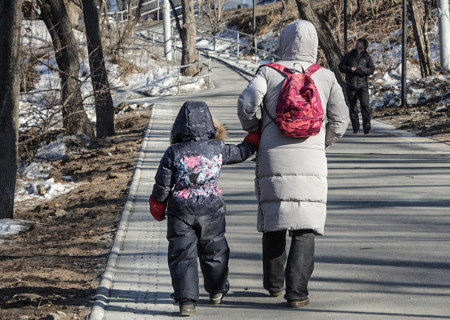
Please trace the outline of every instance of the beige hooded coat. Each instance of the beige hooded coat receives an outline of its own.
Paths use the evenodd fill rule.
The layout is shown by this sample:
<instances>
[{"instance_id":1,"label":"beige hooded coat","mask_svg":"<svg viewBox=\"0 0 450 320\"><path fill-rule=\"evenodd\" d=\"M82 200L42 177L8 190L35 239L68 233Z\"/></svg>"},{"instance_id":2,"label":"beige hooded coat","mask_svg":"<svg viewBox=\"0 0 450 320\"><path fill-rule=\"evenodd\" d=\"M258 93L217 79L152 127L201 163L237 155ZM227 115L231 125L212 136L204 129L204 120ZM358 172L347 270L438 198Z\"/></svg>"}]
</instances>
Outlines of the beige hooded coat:
<instances>
[{"instance_id":1,"label":"beige hooded coat","mask_svg":"<svg viewBox=\"0 0 450 320\"><path fill-rule=\"evenodd\" d=\"M258 151L255 184L259 203L257 227L259 232L268 232L282 230L312 229L317 234L323 234L326 216L327 187L327 163L325 150L344 134L349 123L349 113L342 90L333 73L325 67L313 73L312 77L318 89L324 111L324 122L318 135L306 138L295 138L284 136L273 121L265 114L264 107L262 111L262 134ZM280 72L269 67L261 67L238 100L238 115L244 130L249 131L257 130L258 125L257 110L263 103L266 109L274 118L280 90L285 77ZM278 63L296 70L306 69L316 61L318 44L317 34L314 26L306 20L297 20L284 28L279 37L279 47L281 59Z\"/></svg>"}]
</instances>

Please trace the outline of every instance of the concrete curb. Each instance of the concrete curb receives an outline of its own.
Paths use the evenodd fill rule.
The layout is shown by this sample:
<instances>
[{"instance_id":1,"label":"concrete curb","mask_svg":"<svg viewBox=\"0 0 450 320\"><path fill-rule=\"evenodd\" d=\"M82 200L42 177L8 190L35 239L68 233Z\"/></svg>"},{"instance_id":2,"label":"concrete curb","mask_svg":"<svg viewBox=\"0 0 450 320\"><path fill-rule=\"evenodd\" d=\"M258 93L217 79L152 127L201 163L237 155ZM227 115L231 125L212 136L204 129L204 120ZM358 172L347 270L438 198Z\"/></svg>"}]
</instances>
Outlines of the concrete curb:
<instances>
[{"instance_id":1,"label":"concrete curb","mask_svg":"<svg viewBox=\"0 0 450 320\"><path fill-rule=\"evenodd\" d=\"M114 277L114 272L118 257L125 238L128 223L128 219L132 212L141 174L141 168L144 157L144 150L146 150L150 140L150 132L152 127L155 110L155 106L153 106L149 123L145 133L139 156L136 162L136 168L128 194L126 203L122 212L121 217L115 237L113 245L108 256L108 260L98 288L95 297L95 301L92 307L92 310L88 317L89 320L100 320L104 319L105 309L109 296L109 292L112 286L112 282Z\"/></svg>"}]
</instances>

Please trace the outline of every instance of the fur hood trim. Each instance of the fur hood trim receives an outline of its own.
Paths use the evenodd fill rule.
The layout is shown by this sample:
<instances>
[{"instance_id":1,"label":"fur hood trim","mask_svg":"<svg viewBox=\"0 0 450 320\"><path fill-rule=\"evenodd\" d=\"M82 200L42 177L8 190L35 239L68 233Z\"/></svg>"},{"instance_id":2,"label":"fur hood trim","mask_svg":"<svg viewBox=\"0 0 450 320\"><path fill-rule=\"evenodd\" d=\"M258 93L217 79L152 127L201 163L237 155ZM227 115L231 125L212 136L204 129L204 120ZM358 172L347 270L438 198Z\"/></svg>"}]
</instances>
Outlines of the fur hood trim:
<instances>
[{"instance_id":1,"label":"fur hood trim","mask_svg":"<svg viewBox=\"0 0 450 320\"><path fill-rule=\"evenodd\" d=\"M220 120L219 120L213 116L213 120L216 134L215 138L224 141L227 139L227 130L225 125L220 122Z\"/></svg>"}]
</instances>

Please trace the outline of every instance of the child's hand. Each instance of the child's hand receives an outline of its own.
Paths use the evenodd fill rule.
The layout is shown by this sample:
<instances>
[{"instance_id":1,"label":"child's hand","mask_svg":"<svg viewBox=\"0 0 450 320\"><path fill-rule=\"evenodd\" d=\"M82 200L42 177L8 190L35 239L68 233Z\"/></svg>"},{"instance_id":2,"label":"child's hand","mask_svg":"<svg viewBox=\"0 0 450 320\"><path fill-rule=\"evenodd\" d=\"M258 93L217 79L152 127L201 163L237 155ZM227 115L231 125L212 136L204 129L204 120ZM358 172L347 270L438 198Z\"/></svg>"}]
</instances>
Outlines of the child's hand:
<instances>
[{"instance_id":1,"label":"child's hand","mask_svg":"<svg viewBox=\"0 0 450 320\"><path fill-rule=\"evenodd\" d=\"M243 140L249 142L254 145L256 150L258 149L260 138L260 130L256 130L249 133Z\"/></svg>"},{"instance_id":2,"label":"child's hand","mask_svg":"<svg viewBox=\"0 0 450 320\"><path fill-rule=\"evenodd\" d=\"M165 216L165 212L167 204L166 202L158 202L153 199L153 196L150 196L149 200L150 208L150 212L153 217L158 221L160 221L164 220Z\"/></svg>"}]
</instances>

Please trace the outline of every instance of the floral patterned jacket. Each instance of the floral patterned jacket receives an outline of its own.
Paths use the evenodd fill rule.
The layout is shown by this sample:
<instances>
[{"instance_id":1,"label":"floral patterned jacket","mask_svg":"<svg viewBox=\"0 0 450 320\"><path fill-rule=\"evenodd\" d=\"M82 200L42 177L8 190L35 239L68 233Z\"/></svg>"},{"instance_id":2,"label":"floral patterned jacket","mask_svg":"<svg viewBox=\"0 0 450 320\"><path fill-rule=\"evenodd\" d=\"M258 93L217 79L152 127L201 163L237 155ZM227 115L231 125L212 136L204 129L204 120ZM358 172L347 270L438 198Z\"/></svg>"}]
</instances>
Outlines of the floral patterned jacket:
<instances>
[{"instance_id":1,"label":"floral patterned jacket","mask_svg":"<svg viewBox=\"0 0 450 320\"><path fill-rule=\"evenodd\" d=\"M207 105L203 102L194 102L190 101L183 105L176 119L172 130L171 145L166 151L161 160L155 179L152 195L154 200L161 202L168 202L167 213L176 215L185 214L212 214L225 205L222 194L218 186L218 182L222 165L242 162L251 156L255 151L254 145L246 141L238 145L226 144L222 141L215 138L215 130L213 121Z\"/></svg>"}]
</instances>

